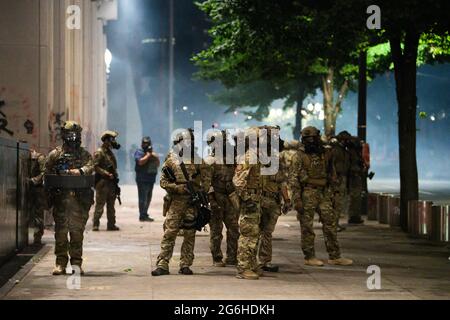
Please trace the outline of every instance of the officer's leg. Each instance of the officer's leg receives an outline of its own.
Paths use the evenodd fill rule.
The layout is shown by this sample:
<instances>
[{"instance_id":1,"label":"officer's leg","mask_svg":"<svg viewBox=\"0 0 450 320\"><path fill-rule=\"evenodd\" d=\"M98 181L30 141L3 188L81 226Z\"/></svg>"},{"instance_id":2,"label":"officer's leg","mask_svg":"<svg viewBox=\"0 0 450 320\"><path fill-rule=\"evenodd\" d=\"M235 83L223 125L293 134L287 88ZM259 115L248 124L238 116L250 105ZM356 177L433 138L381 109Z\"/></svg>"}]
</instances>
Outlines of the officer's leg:
<instances>
[{"instance_id":1,"label":"officer's leg","mask_svg":"<svg viewBox=\"0 0 450 320\"><path fill-rule=\"evenodd\" d=\"M153 193L154 183L154 182L147 184L146 197L146 211L145 211L147 214L151 203Z\"/></svg>"},{"instance_id":2,"label":"officer's leg","mask_svg":"<svg viewBox=\"0 0 450 320\"><path fill-rule=\"evenodd\" d=\"M98 228L100 224L100 220L102 216L104 211L104 207L107 200L107 194L108 190L105 187L105 180L102 179L102 180L97 183L96 188L95 208L93 220L93 226L94 228Z\"/></svg>"},{"instance_id":3,"label":"officer's leg","mask_svg":"<svg viewBox=\"0 0 450 320\"><path fill-rule=\"evenodd\" d=\"M341 181L338 186L337 186L333 196L333 202L336 222L337 224L338 231L344 230L345 228L339 225L339 221L341 217L345 216L346 213L347 193L346 191L347 187L346 179L343 177L341 177Z\"/></svg>"},{"instance_id":4,"label":"officer's leg","mask_svg":"<svg viewBox=\"0 0 450 320\"><path fill-rule=\"evenodd\" d=\"M139 212L141 220L147 216L146 207L146 190L145 183L139 182L137 183L138 193Z\"/></svg>"},{"instance_id":5,"label":"officer's leg","mask_svg":"<svg viewBox=\"0 0 450 320\"><path fill-rule=\"evenodd\" d=\"M269 265L272 260L272 235L273 233L280 214L280 207L275 205L263 210L261 222L261 232L259 246L259 263L261 267Z\"/></svg>"},{"instance_id":6,"label":"officer's leg","mask_svg":"<svg viewBox=\"0 0 450 320\"><path fill-rule=\"evenodd\" d=\"M350 195L349 218L349 222L359 222L361 219L361 205L362 197L361 199L362 189L362 181L360 177L358 176L353 176L352 178L351 176L350 191Z\"/></svg>"},{"instance_id":7,"label":"officer's leg","mask_svg":"<svg viewBox=\"0 0 450 320\"><path fill-rule=\"evenodd\" d=\"M116 212L115 208L116 196L115 187L112 185L110 185L107 191L107 199L106 203L107 207L107 220L108 220L107 224L108 228L114 228L116 225Z\"/></svg>"},{"instance_id":8,"label":"officer's leg","mask_svg":"<svg viewBox=\"0 0 450 320\"><path fill-rule=\"evenodd\" d=\"M340 249L339 244L337 238L337 225L335 217L335 213L333 211L331 196L331 192L326 191L323 196L320 202L320 209L319 213L321 218L322 223L322 227L326 246L330 259L336 259L340 258Z\"/></svg>"},{"instance_id":9,"label":"officer's leg","mask_svg":"<svg viewBox=\"0 0 450 320\"><path fill-rule=\"evenodd\" d=\"M70 208L68 212L69 218L70 246L69 248L70 260L72 266L77 266L81 267L82 263L84 232L86 223L90 214L85 210L75 198L70 202Z\"/></svg>"},{"instance_id":10,"label":"officer's leg","mask_svg":"<svg viewBox=\"0 0 450 320\"><path fill-rule=\"evenodd\" d=\"M318 207L317 190L308 188L302 192L303 211L299 214L301 230L301 242L302 250L304 254L306 261L310 259L315 258L315 250L314 245L315 235L313 227L314 215Z\"/></svg>"},{"instance_id":11,"label":"officer's leg","mask_svg":"<svg viewBox=\"0 0 450 320\"><path fill-rule=\"evenodd\" d=\"M237 251L239 235L239 215L238 213L227 196L226 197L223 202L224 204L224 223L227 229L227 240L226 238L227 246L227 253L226 264L236 265L237 261Z\"/></svg>"},{"instance_id":12,"label":"officer's leg","mask_svg":"<svg viewBox=\"0 0 450 320\"><path fill-rule=\"evenodd\" d=\"M46 205L46 198L45 194L42 189L42 191L38 195L35 200L34 205L35 203L34 222L35 231L34 234L34 243L36 244L40 244L41 242L42 237L44 233L44 213Z\"/></svg>"},{"instance_id":13,"label":"officer's leg","mask_svg":"<svg viewBox=\"0 0 450 320\"><path fill-rule=\"evenodd\" d=\"M243 272L247 270L257 270L257 265L256 261L257 245L260 231L259 227L261 215L260 210L259 203L250 200L246 202L242 202L241 214L239 220L240 232L241 232L238 243L238 251L237 255L238 263L238 272Z\"/></svg>"},{"instance_id":14,"label":"officer's leg","mask_svg":"<svg viewBox=\"0 0 450 320\"><path fill-rule=\"evenodd\" d=\"M176 238L179 231L180 224L184 210L186 210L186 206L181 200L177 199L173 199L172 203L167 214L165 222L164 221L165 229L164 234L161 243L161 251L157 259L157 267L165 270L169 270L169 263L172 256Z\"/></svg>"},{"instance_id":15,"label":"officer's leg","mask_svg":"<svg viewBox=\"0 0 450 320\"><path fill-rule=\"evenodd\" d=\"M55 245L56 265L61 266L64 270L67 265L68 261L68 257L69 243L68 239L69 227L69 220L66 212L68 212L62 200L53 206L53 215L55 223Z\"/></svg>"},{"instance_id":16,"label":"officer's leg","mask_svg":"<svg viewBox=\"0 0 450 320\"><path fill-rule=\"evenodd\" d=\"M212 212L211 219L209 223L210 229L210 248L212 256L214 262L221 262L223 259L223 254L221 249L221 245L223 237L222 233L223 229L224 208L220 200L221 200L220 196L217 192L215 195L217 203L220 208L216 206L212 208Z\"/></svg>"}]
</instances>

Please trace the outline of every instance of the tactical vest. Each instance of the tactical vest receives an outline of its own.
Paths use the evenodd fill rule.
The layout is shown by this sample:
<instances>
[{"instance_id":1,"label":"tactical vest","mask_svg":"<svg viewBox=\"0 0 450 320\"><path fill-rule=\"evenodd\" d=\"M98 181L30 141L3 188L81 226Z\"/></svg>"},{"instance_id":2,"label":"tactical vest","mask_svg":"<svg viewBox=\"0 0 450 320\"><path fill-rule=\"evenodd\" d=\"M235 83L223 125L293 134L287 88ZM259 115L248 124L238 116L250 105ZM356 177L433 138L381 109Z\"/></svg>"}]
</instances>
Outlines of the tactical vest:
<instances>
[{"instance_id":1,"label":"tactical vest","mask_svg":"<svg viewBox=\"0 0 450 320\"><path fill-rule=\"evenodd\" d=\"M111 150L101 147L103 148L99 148L97 152L102 155L100 159L101 159L99 165L102 169L104 169L113 174L117 174L117 162L115 157Z\"/></svg>"},{"instance_id":2,"label":"tactical vest","mask_svg":"<svg viewBox=\"0 0 450 320\"><path fill-rule=\"evenodd\" d=\"M343 146L339 145L334 145L333 148L334 159L334 163L336 171L337 174L341 176L347 176L350 165L350 157L348 152Z\"/></svg>"},{"instance_id":3,"label":"tactical vest","mask_svg":"<svg viewBox=\"0 0 450 320\"><path fill-rule=\"evenodd\" d=\"M195 190L200 190L201 188L201 176L200 165L194 164L185 164L189 177L193 183L193 185ZM170 166L175 176L177 185L178 184L186 184L187 182L186 178L184 176L180 166L174 155L170 155L168 160L170 161Z\"/></svg>"},{"instance_id":4,"label":"tactical vest","mask_svg":"<svg viewBox=\"0 0 450 320\"><path fill-rule=\"evenodd\" d=\"M281 176L280 170L277 174L273 175L265 175L261 176L262 178L262 192L278 193L280 189L281 184L283 180Z\"/></svg>"},{"instance_id":5,"label":"tactical vest","mask_svg":"<svg viewBox=\"0 0 450 320\"><path fill-rule=\"evenodd\" d=\"M308 154L302 151L302 157L304 169L305 169L307 174L310 179L328 179L328 161L326 153L316 154Z\"/></svg>"},{"instance_id":6,"label":"tactical vest","mask_svg":"<svg viewBox=\"0 0 450 320\"><path fill-rule=\"evenodd\" d=\"M213 164L214 173L212 179L212 184L214 191L228 194L234 191L234 187L232 181L234 175L235 169L235 165L217 164Z\"/></svg>"},{"instance_id":7,"label":"tactical vest","mask_svg":"<svg viewBox=\"0 0 450 320\"><path fill-rule=\"evenodd\" d=\"M62 170L80 169L84 166L82 156L82 152L85 150L81 148L74 153L65 152L62 147L56 147L57 155L55 161L55 166L51 169L51 173L57 174L59 170L64 169Z\"/></svg>"},{"instance_id":8,"label":"tactical vest","mask_svg":"<svg viewBox=\"0 0 450 320\"><path fill-rule=\"evenodd\" d=\"M44 161L40 158L45 157L42 155L37 156L39 157L33 158L32 157L31 164L31 177L36 177L40 175L41 174L41 170L40 161Z\"/></svg>"}]
</instances>

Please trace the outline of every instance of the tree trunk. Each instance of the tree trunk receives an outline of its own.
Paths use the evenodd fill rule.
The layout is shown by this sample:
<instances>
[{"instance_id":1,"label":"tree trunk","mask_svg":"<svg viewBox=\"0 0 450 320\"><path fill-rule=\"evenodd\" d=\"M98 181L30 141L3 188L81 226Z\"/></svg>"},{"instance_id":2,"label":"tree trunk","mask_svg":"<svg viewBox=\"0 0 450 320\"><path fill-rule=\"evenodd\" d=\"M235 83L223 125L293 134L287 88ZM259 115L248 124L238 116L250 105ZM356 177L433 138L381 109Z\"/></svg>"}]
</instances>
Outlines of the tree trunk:
<instances>
[{"instance_id":1,"label":"tree trunk","mask_svg":"<svg viewBox=\"0 0 450 320\"><path fill-rule=\"evenodd\" d=\"M303 109L303 102L305 98L305 92L306 92L304 84L300 84L298 89L296 105L295 126L293 130L293 135L294 139L299 140L301 135L302 125L303 116L301 112Z\"/></svg>"},{"instance_id":2,"label":"tree trunk","mask_svg":"<svg viewBox=\"0 0 450 320\"><path fill-rule=\"evenodd\" d=\"M358 137L362 140L366 141L367 128L366 124L367 120L367 54L365 50L360 51L359 64L359 70L358 93L358 127L357 129L358 133Z\"/></svg>"},{"instance_id":3,"label":"tree trunk","mask_svg":"<svg viewBox=\"0 0 450 320\"><path fill-rule=\"evenodd\" d=\"M416 154L416 117L417 107L416 84L416 77L417 69L416 65L419 36L416 32L408 31L405 37L404 53L402 53L400 36L394 35L390 37L390 42L395 71L396 89L398 105L398 129L399 147L400 187L401 205L400 220L402 229L407 232L408 220L408 201L413 200L418 200L418 178Z\"/></svg>"},{"instance_id":4,"label":"tree trunk","mask_svg":"<svg viewBox=\"0 0 450 320\"><path fill-rule=\"evenodd\" d=\"M323 103L325 118L324 120L325 134L328 138L335 134L335 129L336 119L334 109L334 104L333 100L334 92L334 70L331 66L327 72L326 76L322 77L323 95Z\"/></svg>"},{"instance_id":5,"label":"tree trunk","mask_svg":"<svg viewBox=\"0 0 450 320\"><path fill-rule=\"evenodd\" d=\"M358 92L358 126L357 130L359 139L367 141L367 125L366 127L367 119L367 52L361 49L359 59L359 69ZM367 213L368 207L368 182L367 180L368 170L365 170L363 177L363 191L361 199L361 212Z\"/></svg>"}]
</instances>

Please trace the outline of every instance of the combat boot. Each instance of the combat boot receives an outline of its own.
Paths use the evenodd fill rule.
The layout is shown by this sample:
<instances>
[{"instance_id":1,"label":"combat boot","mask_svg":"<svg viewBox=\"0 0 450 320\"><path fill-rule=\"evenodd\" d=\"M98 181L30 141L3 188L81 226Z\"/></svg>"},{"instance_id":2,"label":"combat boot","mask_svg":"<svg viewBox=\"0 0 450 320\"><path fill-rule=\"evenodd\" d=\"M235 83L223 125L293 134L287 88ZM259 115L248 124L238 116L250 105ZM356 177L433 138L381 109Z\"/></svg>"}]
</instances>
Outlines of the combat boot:
<instances>
[{"instance_id":1,"label":"combat boot","mask_svg":"<svg viewBox=\"0 0 450 320\"><path fill-rule=\"evenodd\" d=\"M258 274L251 270L245 270L241 272L239 272L236 276L236 278L240 279L253 280L258 280L259 278Z\"/></svg>"},{"instance_id":2,"label":"combat boot","mask_svg":"<svg viewBox=\"0 0 450 320\"><path fill-rule=\"evenodd\" d=\"M159 267L158 268L152 271L151 274L153 276L157 276L168 275L171 273L167 270Z\"/></svg>"},{"instance_id":3,"label":"combat boot","mask_svg":"<svg viewBox=\"0 0 450 320\"><path fill-rule=\"evenodd\" d=\"M193 275L193 271L188 267L183 267L179 270L179 274L186 275Z\"/></svg>"},{"instance_id":4,"label":"combat boot","mask_svg":"<svg viewBox=\"0 0 450 320\"><path fill-rule=\"evenodd\" d=\"M279 266L271 264L272 263L269 263L267 264L263 266L262 265L262 270L269 272L274 272L274 273L279 271Z\"/></svg>"},{"instance_id":5,"label":"combat boot","mask_svg":"<svg viewBox=\"0 0 450 320\"><path fill-rule=\"evenodd\" d=\"M118 231L121 229L115 225L113 226L107 227L107 231Z\"/></svg>"},{"instance_id":6,"label":"combat boot","mask_svg":"<svg viewBox=\"0 0 450 320\"><path fill-rule=\"evenodd\" d=\"M221 260L216 260L218 261L214 261L213 264L214 267L224 267L227 265Z\"/></svg>"},{"instance_id":7,"label":"combat boot","mask_svg":"<svg viewBox=\"0 0 450 320\"><path fill-rule=\"evenodd\" d=\"M322 261L314 257L315 258L306 259L305 261L305 265L312 266L321 267L325 264Z\"/></svg>"},{"instance_id":8,"label":"combat boot","mask_svg":"<svg viewBox=\"0 0 450 320\"><path fill-rule=\"evenodd\" d=\"M61 265L56 265L52 272L52 275L57 276L61 275L65 275L66 273L66 267L60 266Z\"/></svg>"},{"instance_id":9,"label":"combat boot","mask_svg":"<svg viewBox=\"0 0 450 320\"><path fill-rule=\"evenodd\" d=\"M332 265L349 266L353 264L353 261L350 259L343 258L340 258L336 259L330 259L328 260L328 264Z\"/></svg>"}]
</instances>

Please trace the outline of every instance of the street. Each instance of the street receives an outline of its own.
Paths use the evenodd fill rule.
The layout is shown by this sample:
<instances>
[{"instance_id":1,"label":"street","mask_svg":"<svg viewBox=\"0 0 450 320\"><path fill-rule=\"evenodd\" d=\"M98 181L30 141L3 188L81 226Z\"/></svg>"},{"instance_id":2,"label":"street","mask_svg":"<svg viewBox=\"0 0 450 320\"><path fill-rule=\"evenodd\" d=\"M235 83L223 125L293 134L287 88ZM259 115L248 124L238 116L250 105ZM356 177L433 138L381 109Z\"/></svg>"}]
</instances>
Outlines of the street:
<instances>
[{"instance_id":1,"label":"street","mask_svg":"<svg viewBox=\"0 0 450 320\"><path fill-rule=\"evenodd\" d=\"M280 273L266 274L258 281L240 280L235 277L236 270L232 267L218 268L213 267L209 247L209 234L205 232L197 233L193 270L195 274L191 276L178 276L178 263L181 238L178 239L170 267L171 275L156 278L149 275L155 265L162 233L163 218L161 214L163 191L156 187L150 213L157 221L153 223L138 223L136 186L124 186L122 195L123 207L118 207L117 218L121 232L106 232L106 215L102 218L100 232L91 232L92 220L87 223L84 247L84 267L86 274L81 278L80 289L74 289L69 276L52 277L51 272L54 265L53 247L54 243L52 232L47 230L44 239L46 246L41 252L48 251L40 259L32 259L30 271L21 279L10 279L16 284L4 299L149 299L153 300L218 299L337 299L450 299L450 264L448 250L444 245L433 244L424 240L409 238L407 234L372 221L366 222L365 226L347 227L346 231L338 234L344 256L355 260L354 266L346 267L325 266L321 268L305 267L300 248L300 229L294 212L281 217L274 233L273 250L273 263L280 265ZM379 266L381 273L381 289L371 289L367 268L372 265ZM316 221L316 247L318 258L327 260L320 224Z\"/></svg>"}]
</instances>

